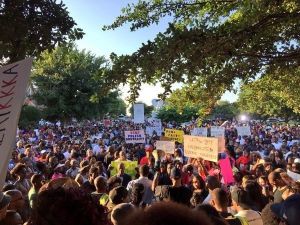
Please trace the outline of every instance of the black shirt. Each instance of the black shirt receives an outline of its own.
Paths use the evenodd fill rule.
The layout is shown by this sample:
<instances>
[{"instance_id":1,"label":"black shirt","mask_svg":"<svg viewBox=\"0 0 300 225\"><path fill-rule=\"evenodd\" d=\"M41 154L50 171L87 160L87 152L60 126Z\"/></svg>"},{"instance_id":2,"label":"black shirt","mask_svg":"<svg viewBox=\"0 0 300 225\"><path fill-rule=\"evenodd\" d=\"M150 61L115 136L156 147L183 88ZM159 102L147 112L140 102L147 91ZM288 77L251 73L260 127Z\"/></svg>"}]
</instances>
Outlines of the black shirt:
<instances>
[{"instance_id":1,"label":"black shirt","mask_svg":"<svg viewBox=\"0 0 300 225\"><path fill-rule=\"evenodd\" d=\"M190 200L192 196L192 191L188 188L184 186L179 186L181 187L169 187L169 196L170 200L181 204L184 204L188 206L190 205Z\"/></svg>"}]
</instances>

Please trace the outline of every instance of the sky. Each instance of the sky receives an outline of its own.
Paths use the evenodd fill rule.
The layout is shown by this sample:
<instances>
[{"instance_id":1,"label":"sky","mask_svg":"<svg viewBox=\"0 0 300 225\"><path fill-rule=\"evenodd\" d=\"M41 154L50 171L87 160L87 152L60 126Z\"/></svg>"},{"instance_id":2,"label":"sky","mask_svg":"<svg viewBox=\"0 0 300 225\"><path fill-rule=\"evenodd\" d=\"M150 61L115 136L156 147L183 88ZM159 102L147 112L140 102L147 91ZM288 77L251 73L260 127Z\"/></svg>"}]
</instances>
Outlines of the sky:
<instances>
[{"instance_id":1,"label":"sky","mask_svg":"<svg viewBox=\"0 0 300 225\"><path fill-rule=\"evenodd\" d=\"M121 14L121 9L130 3L137 2L133 0L63 0L63 1L71 15L77 24L78 27L82 28L85 33L83 39L77 41L76 43L79 49L86 49L98 56L104 56L108 58L111 53L113 52L119 55L122 54L130 54L137 50L141 45L143 43L154 39L157 33L165 31L168 25L168 18L163 19L158 25L153 25L149 27L137 30L138 31L131 32L129 28L129 23L115 30L103 31L101 29L104 25L108 25L112 24L116 17ZM142 101L151 106L152 99L158 98L157 94L164 92L160 85L153 86L145 84L141 88L140 95L137 101ZM235 101L237 97L234 93L227 92L223 95L222 100L227 100L231 102ZM128 95L129 88L127 85L121 88L123 98L125 99ZM174 85L173 89L180 88L180 85Z\"/></svg>"}]
</instances>

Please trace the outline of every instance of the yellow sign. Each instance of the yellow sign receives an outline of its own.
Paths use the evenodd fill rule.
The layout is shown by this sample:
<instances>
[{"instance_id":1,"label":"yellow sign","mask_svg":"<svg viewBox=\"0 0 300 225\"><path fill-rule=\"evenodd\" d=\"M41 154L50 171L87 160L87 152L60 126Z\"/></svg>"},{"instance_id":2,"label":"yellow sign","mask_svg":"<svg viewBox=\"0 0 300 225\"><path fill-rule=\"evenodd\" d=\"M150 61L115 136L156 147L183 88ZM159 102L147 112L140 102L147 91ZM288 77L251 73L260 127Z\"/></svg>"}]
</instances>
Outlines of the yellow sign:
<instances>
[{"instance_id":1,"label":"yellow sign","mask_svg":"<svg viewBox=\"0 0 300 225\"><path fill-rule=\"evenodd\" d=\"M183 143L184 140L183 139L184 132L181 130L169 129L165 129L165 137L169 138L170 140L180 142L178 143Z\"/></svg>"},{"instance_id":2,"label":"yellow sign","mask_svg":"<svg viewBox=\"0 0 300 225\"><path fill-rule=\"evenodd\" d=\"M198 136L194 136L184 135L184 152L185 156L193 158L202 158L209 161L217 162L218 160L218 153L219 143L218 138L202 137Z\"/></svg>"},{"instance_id":3,"label":"yellow sign","mask_svg":"<svg viewBox=\"0 0 300 225\"><path fill-rule=\"evenodd\" d=\"M166 153L173 154L175 149L175 142L171 141L156 141L156 148L157 150L161 150L165 152Z\"/></svg>"},{"instance_id":4,"label":"yellow sign","mask_svg":"<svg viewBox=\"0 0 300 225\"><path fill-rule=\"evenodd\" d=\"M136 161L113 161L112 160L111 165L113 169L111 171L111 176L113 176L117 174L118 172L118 167L120 163L123 163L125 166L125 173L129 174L131 177L135 178L136 174L136 172L135 168L138 167L138 162Z\"/></svg>"}]
</instances>

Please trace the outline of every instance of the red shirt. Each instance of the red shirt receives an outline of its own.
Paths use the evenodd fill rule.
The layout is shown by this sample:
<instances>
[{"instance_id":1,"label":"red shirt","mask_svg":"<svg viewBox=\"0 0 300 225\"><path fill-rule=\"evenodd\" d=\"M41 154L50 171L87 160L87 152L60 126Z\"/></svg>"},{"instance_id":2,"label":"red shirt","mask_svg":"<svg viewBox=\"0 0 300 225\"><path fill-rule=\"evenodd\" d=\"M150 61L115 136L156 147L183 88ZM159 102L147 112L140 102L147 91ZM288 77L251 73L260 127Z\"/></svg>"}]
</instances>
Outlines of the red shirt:
<instances>
[{"instance_id":1,"label":"red shirt","mask_svg":"<svg viewBox=\"0 0 300 225\"><path fill-rule=\"evenodd\" d=\"M148 160L147 156L143 157L140 161L140 165L148 165L149 163L149 158Z\"/></svg>"}]
</instances>

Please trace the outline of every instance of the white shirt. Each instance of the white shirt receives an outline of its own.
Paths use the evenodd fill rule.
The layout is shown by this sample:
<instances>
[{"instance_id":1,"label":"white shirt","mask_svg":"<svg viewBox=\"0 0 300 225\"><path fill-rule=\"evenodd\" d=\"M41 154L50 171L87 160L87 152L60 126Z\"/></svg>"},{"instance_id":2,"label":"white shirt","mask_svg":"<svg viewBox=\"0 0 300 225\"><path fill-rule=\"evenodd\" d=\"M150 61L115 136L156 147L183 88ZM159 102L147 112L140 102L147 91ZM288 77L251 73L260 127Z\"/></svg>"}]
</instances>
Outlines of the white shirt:
<instances>
[{"instance_id":1,"label":"white shirt","mask_svg":"<svg viewBox=\"0 0 300 225\"><path fill-rule=\"evenodd\" d=\"M249 225L263 225L263 222L260 214L257 212L253 210L243 210L239 212L234 216L241 217L242 217L246 219Z\"/></svg>"},{"instance_id":2,"label":"white shirt","mask_svg":"<svg viewBox=\"0 0 300 225\"><path fill-rule=\"evenodd\" d=\"M140 178L130 181L127 186L127 189L130 193L132 189L134 184L136 183L140 183L144 185L145 190L142 201L147 204L151 204L153 197L154 194L153 193L151 189L152 185L152 181L146 177L140 177Z\"/></svg>"},{"instance_id":3,"label":"white shirt","mask_svg":"<svg viewBox=\"0 0 300 225\"><path fill-rule=\"evenodd\" d=\"M101 153L100 150L101 150L98 144L92 144L93 151L94 155L98 155L96 154Z\"/></svg>"}]
</instances>

